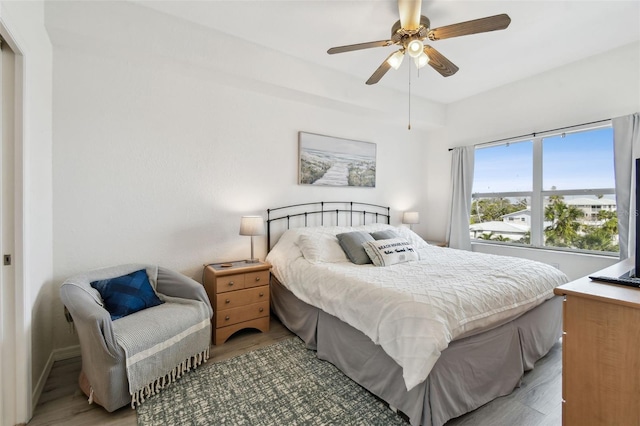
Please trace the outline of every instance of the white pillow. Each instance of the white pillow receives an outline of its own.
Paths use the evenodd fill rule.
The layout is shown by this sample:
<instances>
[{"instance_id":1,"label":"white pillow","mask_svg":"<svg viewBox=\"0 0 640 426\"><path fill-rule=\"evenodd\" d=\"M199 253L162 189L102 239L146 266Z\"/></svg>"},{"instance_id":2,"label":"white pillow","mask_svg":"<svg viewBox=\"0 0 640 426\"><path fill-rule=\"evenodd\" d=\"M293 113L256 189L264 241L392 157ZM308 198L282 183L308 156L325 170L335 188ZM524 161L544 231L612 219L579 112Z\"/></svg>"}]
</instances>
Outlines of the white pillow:
<instances>
[{"instance_id":1,"label":"white pillow","mask_svg":"<svg viewBox=\"0 0 640 426\"><path fill-rule=\"evenodd\" d=\"M386 266L420 259L419 255L411 244L406 239L400 238L394 238L392 239L378 240L365 242L363 246L367 254L370 258L375 266Z\"/></svg>"},{"instance_id":2,"label":"white pillow","mask_svg":"<svg viewBox=\"0 0 640 426\"><path fill-rule=\"evenodd\" d=\"M413 247L418 250L429 247L429 244L417 234L408 227L398 227L394 229L398 234L401 237L405 239L410 242Z\"/></svg>"},{"instance_id":3,"label":"white pillow","mask_svg":"<svg viewBox=\"0 0 640 426\"><path fill-rule=\"evenodd\" d=\"M314 263L325 262L327 263L350 262L340 245L336 236L328 234L317 234L313 235L300 235L298 239L297 243L304 257L309 261Z\"/></svg>"}]
</instances>

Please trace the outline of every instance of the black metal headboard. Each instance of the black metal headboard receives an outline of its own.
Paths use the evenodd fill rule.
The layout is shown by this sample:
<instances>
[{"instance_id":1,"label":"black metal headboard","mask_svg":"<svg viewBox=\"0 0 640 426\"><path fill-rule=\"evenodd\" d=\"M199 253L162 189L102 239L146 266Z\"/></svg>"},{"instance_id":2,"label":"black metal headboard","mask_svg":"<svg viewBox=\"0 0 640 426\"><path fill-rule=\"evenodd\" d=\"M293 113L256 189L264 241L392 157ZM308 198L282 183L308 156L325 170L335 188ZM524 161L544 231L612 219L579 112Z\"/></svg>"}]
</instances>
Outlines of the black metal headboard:
<instances>
[{"instance_id":1,"label":"black metal headboard","mask_svg":"<svg viewBox=\"0 0 640 426\"><path fill-rule=\"evenodd\" d=\"M369 223L383 223L390 224L390 207L368 203L336 201L322 201L320 202L305 203L267 209L267 250L270 251L272 247L271 241L272 233L272 222L281 221L286 220L286 229L290 229L291 225L292 219L297 218L296 227L319 226L325 226L325 216L330 225L354 226L354 215L358 220L358 224L363 225L367 223L367 218L371 219ZM344 223L339 223L342 216ZM276 211L277 217L272 217ZM310 220L313 221L310 225Z\"/></svg>"}]
</instances>

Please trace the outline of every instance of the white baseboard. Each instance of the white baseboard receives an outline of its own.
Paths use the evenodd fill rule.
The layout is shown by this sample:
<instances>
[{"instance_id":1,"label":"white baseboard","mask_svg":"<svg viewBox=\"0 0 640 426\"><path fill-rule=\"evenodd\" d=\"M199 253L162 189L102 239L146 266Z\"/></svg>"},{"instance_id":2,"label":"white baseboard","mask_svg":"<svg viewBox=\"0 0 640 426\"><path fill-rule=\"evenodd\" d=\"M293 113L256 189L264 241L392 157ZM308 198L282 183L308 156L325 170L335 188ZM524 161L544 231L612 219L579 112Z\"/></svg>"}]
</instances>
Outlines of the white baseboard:
<instances>
[{"instance_id":1,"label":"white baseboard","mask_svg":"<svg viewBox=\"0 0 640 426\"><path fill-rule=\"evenodd\" d=\"M31 406L34 412L42 392L47 379L51 371L54 361L54 357L53 359L54 352L52 352L49 357L41 374L32 392L32 402Z\"/></svg>"},{"instance_id":2,"label":"white baseboard","mask_svg":"<svg viewBox=\"0 0 640 426\"><path fill-rule=\"evenodd\" d=\"M38 402L55 361L58 361L80 356L81 354L79 345L75 345L64 348L55 349L50 355L32 393L32 406L34 410Z\"/></svg>"}]
</instances>

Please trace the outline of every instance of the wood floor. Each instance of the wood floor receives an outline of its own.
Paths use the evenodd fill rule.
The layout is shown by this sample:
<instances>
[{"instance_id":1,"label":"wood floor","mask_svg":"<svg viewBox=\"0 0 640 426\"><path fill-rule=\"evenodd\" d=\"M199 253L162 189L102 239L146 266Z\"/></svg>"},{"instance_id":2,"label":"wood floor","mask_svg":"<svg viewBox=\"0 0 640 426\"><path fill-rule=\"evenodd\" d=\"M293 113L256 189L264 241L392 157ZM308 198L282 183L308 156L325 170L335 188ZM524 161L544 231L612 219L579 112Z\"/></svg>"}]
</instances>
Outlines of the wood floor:
<instances>
[{"instance_id":1,"label":"wood floor","mask_svg":"<svg viewBox=\"0 0 640 426\"><path fill-rule=\"evenodd\" d=\"M559 341L552 349L548 355L537 363L534 370L525 374L521 386L509 395L495 400L472 412L448 422L446 426L514 425L525 426L561 426L561 345ZM110 414L95 404L88 404L86 396L82 393L77 384L77 379L81 366L80 357L55 362L29 426L54 425L76 426L95 425L133 426L137 424L135 411L128 407L124 407ZM292 336L292 334L275 317L271 317L270 332L242 331L231 337L224 345L212 346L210 362L221 361Z\"/></svg>"}]
</instances>

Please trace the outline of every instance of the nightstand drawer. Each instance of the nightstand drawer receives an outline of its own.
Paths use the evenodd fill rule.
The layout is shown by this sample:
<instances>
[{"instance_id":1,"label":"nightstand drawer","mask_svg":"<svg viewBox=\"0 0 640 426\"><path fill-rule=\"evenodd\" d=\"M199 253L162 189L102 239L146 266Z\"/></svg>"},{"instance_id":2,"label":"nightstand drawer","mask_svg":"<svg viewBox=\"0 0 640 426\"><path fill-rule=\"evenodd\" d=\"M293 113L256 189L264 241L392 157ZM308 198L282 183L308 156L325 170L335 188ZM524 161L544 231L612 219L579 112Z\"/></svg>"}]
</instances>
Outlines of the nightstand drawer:
<instances>
[{"instance_id":1,"label":"nightstand drawer","mask_svg":"<svg viewBox=\"0 0 640 426\"><path fill-rule=\"evenodd\" d=\"M216 327L222 327L239 323L261 317L269 316L269 301L266 301L245 306L219 311L216 315Z\"/></svg>"},{"instance_id":2,"label":"nightstand drawer","mask_svg":"<svg viewBox=\"0 0 640 426\"><path fill-rule=\"evenodd\" d=\"M220 311L261 302L269 300L269 287L265 285L264 286L245 289L224 294L217 297L216 311Z\"/></svg>"},{"instance_id":3,"label":"nightstand drawer","mask_svg":"<svg viewBox=\"0 0 640 426\"><path fill-rule=\"evenodd\" d=\"M245 287L245 275L249 274L236 274L234 275L229 275L221 277L216 278L216 293L220 293L242 289Z\"/></svg>"},{"instance_id":4,"label":"nightstand drawer","mask_svg":"<svg viewBox=\"0 0 640 426\"><path fill-rule=\"evenodd\" d=\"M269 284L270 272L268 271L260 271L256 272L245 273L245 288L268 285Z\"/></svg>"}]
</instances>

